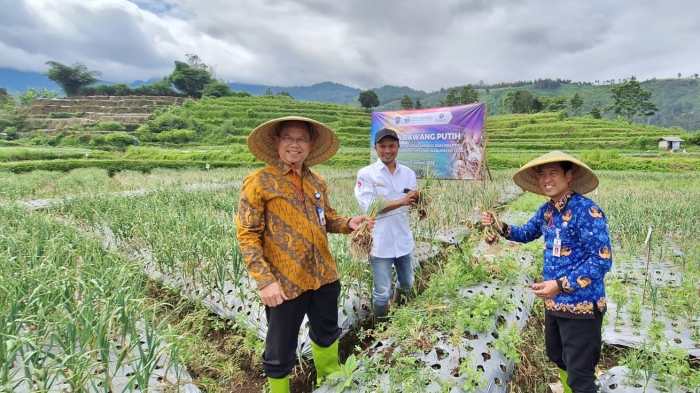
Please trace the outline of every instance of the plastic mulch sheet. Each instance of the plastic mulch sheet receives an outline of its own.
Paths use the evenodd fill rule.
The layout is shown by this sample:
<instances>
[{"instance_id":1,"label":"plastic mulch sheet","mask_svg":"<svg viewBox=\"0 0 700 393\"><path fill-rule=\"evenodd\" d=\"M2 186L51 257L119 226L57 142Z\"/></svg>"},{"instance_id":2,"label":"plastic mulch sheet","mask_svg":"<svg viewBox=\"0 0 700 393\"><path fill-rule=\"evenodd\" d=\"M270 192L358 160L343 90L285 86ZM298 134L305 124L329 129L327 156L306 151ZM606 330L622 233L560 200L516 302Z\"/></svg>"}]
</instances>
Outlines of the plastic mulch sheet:
<instances>
[{"instance_id":1,"label":"plastic mulch sheet","mask_svg":"<svg viewBox=\"0 0 700 393\"><path fill-rule=\"evenodd\" d=\"M656 308L651 304L650 295L651 287L676 287L682 284L682 268L672 262L653 262L647 267L646 261L641 258L636 258L629 261L621 261L613 265L608 277L614 277L622 280L627 285L639 288L639 295L642 296L642 288L647 285L646 299L638 315L638 320L634 321L635 316L630 310L631 306L629 299L618 315L618 308L613 299L608 298L608 310L606 314L606 323L603 329L603 341L608 344L630 347L640 347L645 343L649 342L652 326L656 325L657 332L672 347L680 348L688 352L691 356L700 357L700 314L695 316L668 313L660 304Z\"/></svg>"},{"instance_id":2,"label":"plastic mulch sheet","mask_svg":"<svg viewBox=\"0 0 700 393\"><path fill-rule=\"evenodd\" d=\"M653 321L660 323L663 327L661 334L670 346L680 348L688 352L691 356L700 357L700 340L694 334L694 326L700 326L700 316L690 321L679 316L656 315L652 317L652 311L644 308L641 312L641 320L636 327L632 322L632 316L627 310L623 309L618 317L615 303L608 303L607 319L602 338L604 343L629 347L641 347L644 343L649 341L649 331Z\"/></svg>"},{"instance_id":3,"label":"plastic mulch sheet","mask_svg":"<svg viewBox=\"0 0 700 393\"><path fill-rule=\"evenodd\" d=\"M137 342L130 339L122 341L112 340L109 356L109 374L111 378L110 391L115 392L129 391L134 392L168 392L197 393L201 391L192 383L192 378L184 367L171 362L162 342L156 343L157 359L148 377L148 387L139 386L135 373L139 370L148 369L149 365L142 365L140 351L148 352L148 340L145 334L141 332ZM48 374L47 378L53 381L47 392L60 392L73 391L62 373L64 366L52 360L62 358L60 348L56 346L46 346L37 354L33 348L25 348L24 354L32 354L33 361L28 361L20 354L16 357L15 366L10 372L11 376L12 392L20 393L40 391L43 387L28 383L26 375L36 375L40 369ZM93 393L104 392L105 370L98 367L91 371L92 376L81 391ZM120 362L122 347L126 342L131 342L130 349ZM39 366L35 365L37 355L44 362Z\"/></svg>"},{"instance_id":4,"label":"plastic mulch sheet","mask_svg":"<svg viewBox=\"0 0 700 393\"><path fill-rule=\"evenodd\" d=\"M494 348L494 342L498 337L497 326L514 324L519 331L524 328L534 301L534 295L524 287L531 285L531 280L521 276L516 285L484 284L462 288L459 295L467 298L481 294L489 296L500 294L510 299L512 310L499 312L494 318L491 328L482 333L466 332L455 344L455 338L447 332L440 332L437 337L437 343L427 350L407 353L400 343L392 340L379 340L367 350L367 356L380 362L388 357L400 355L406 355L416 359L423 369L416 372L429 373L432 382L425 387L425 392L446 392L456 393L468 391L462 388L467 378L461 374L460 366L469 360L477 373L481 375L484 384L473 392L482 393L506 393L508 382L512 377L515 364ZM382 374L369 386L356 386L343 391L348 392L368 393L376 391L376 385L388 393L390 388L389 375ZM324 385L315 391L315 393L329 393L337 391L335 387ZM533 261L532 256L523 254L520 261L524 267ZM447 391L444 386L450 386Z\"/></svg>"},{"instance_id":5,"label":"plastic mulch sheet","mask_svg":"<svg viewBox=\"0 0 700 393\"><path fill-rule=\"evenodd\" d=\"M617 366L608 370L599 377L600 389L601 393L665 393L669 392L678 393L696 393L698 392L683 387L680 383L664 387L662 383L656 379L641 372L634 376L630 375L630 371L627 367L621 366Z\"/></svg>"}]
</instances>

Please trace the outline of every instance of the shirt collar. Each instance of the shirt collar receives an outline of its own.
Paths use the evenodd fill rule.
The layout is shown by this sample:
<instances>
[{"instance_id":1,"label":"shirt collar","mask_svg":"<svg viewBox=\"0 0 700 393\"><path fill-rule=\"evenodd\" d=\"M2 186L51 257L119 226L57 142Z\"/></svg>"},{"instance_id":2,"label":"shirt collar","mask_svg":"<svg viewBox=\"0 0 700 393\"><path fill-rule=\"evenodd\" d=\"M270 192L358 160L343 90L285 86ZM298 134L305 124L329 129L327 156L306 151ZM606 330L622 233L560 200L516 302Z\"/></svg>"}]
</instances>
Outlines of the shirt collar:
<instances>
[{"instance_id":1,"label":"shirt collar","mask_svg":"<svg viewBox=\"0 0 700 393\"><path fill-rule=\"evenodd\" d=\"M569 200L570 200L574 193L571 191L569 191L563 195L559 200L555 201L550 199L550 204L552 205L560 212L565 208Z\"/></svg>"},{"instance_id":2,"label":"shirt collar","mask_svg":"<svg viewBox=\"0 0 700 393\"><path fill-rule=\"evenodd\" d=\"M282 175L287 175L291 173L294 173L292 167L289 165L285 163L280 160L277 160L274 165L270 165L273 167ZM303 165L302 168L301 174L304 175L309 171L309 168L305 165Z\"/></svg>"},{"instance_id":3,"label":"shirt collar","mask_svg":"<svg viewBox=\"0 0 700 393\"><path fill-rule=\"evenodd\" d=\"M385 164L380 160L382 159L377 159L376 165L378 170L385 170L388 172L386 173L392 174L389 170L386 164ZM398 173L400 169L400 166L398 162L396 162L396 169L393 174L395 174L394 175Z\"/></svg>"}]
</instances>

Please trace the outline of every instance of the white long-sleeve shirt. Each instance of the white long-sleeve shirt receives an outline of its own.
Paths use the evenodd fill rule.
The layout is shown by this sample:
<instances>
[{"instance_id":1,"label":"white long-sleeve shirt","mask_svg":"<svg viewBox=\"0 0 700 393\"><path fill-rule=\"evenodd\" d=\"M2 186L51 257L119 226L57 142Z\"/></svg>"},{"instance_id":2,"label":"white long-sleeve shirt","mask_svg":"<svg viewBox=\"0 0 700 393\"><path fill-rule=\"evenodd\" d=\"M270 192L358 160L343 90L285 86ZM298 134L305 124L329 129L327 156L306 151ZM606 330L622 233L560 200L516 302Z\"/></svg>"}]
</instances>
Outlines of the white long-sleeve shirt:
<instances>
[{"instance_id":1,"label":"white long-sleeve shirt","mask_svg":"<svg viewBox=\"0 0 700 393\"><path fill-rule=\"evenodd\" d=\"M377 160L374 164L364 167L358 172L356 185L354 190L355 196L362 210L366 213L372 203L378 196L387 201L391 201L399 199L405 196L403 189L417 190L417 182L415 172L406 166L398 163L393 175L381 160ZM397 258L411 253L414 248L414 242L409 222L409 207L403 206L377 216L373 232L373 244L371 255L380 258Z\"/></svg>"}]
</instances>

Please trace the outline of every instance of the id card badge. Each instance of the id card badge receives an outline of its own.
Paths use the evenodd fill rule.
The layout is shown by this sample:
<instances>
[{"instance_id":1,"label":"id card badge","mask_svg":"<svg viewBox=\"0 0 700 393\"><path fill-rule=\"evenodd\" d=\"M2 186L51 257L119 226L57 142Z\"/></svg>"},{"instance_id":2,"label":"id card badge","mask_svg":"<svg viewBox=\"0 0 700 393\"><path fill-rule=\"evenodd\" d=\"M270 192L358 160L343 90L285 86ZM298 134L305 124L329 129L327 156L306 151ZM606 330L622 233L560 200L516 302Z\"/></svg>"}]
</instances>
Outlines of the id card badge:
<instances>
[{"instance_id":1,"label":"id card badge","mask_svg":"<svg viewBox=\"0 0 700 393\"><path fill-rule=\"evenodd\" d=\"M553 242L552 255L556 257L560 257L561 255L561 244L560 233L560 229L556 228L556 237Z\"/></svg>"},{"instance_id":2,"label":"id card badge","mask_svg":"<svg viewBox=\"0 0 700 393\"><path fill-rule=\"evenodd\" d=\"M326 227L325 210L322 208L317 206L316 209L320 226Z\"/></svg>"}]
</instances>

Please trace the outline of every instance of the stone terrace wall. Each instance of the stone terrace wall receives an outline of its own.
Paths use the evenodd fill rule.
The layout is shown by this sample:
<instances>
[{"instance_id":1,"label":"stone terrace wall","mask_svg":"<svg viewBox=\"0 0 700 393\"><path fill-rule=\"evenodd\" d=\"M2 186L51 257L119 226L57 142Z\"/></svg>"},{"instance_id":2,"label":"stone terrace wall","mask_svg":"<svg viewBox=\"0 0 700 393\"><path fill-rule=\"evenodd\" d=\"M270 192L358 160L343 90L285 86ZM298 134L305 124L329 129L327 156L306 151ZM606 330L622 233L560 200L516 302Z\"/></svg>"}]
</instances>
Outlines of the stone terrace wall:
<instances>
[{"instance_id":1,"label":"stone terrace wall","mask_svg":"<svg viewBox=\"0 0 700 393\"><path fill-rule=\"evenodd\" d=\"M181 105L184 101L185 97L153 96L80 96L76 97L53 99L37 99L30 108L27 114L29 127L36 130L41 129L48 131L60 130L75 125L88 126L101 122L117 122L129 126L136 126L145 122L154 111L160 108L172 105Z\"/></svg>"}]
</instances>

